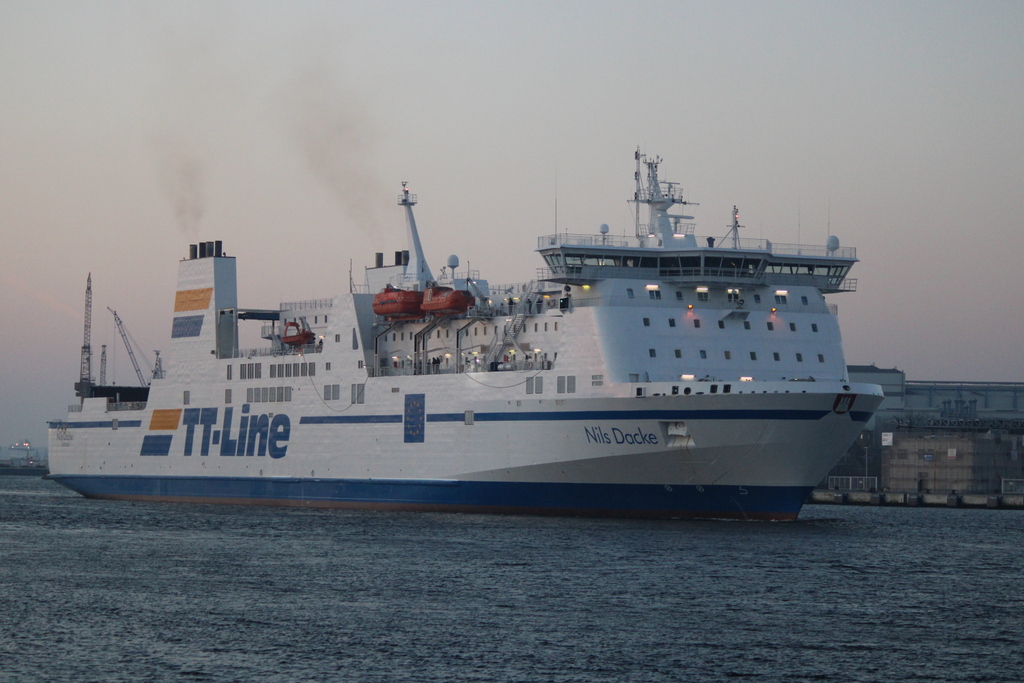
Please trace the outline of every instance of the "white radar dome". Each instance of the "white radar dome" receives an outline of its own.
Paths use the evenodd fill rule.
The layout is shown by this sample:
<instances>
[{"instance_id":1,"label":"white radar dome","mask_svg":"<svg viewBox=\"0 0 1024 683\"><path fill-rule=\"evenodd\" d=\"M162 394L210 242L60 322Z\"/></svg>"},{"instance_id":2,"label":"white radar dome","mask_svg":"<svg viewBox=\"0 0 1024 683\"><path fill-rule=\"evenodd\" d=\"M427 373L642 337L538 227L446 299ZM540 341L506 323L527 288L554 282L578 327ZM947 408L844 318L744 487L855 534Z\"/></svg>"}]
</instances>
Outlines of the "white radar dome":
<instances>
[{"instance_id":1,"label":"white radar dome","mask_svg":"<svg viewBox=\"0 0 1024 683\"><path fill-rule=\"evenodd\" d=\"M834 235L828 237L826 244L826 248L829 252L833 252L837 250L840 246L840 241L838 237Z\"/></svg>"},{"instance_id":2,"label":"white radar dome","mask_svg":"<svg viewBox=\"0 0 1024 683\"><path fill-rule=\"evenodd\" d=\"M450 269L454 269L458 268L459 264L459 258L453 254L448 257L447 261L447 265Z\"/></svg>"},{"instance_id":3,"label":"white radar dome","mask_svg":"<svg viewBox=\"0 0 1024 683\"><path fill-rule=\"evenodd\" d=\"M609 224L603 223L600 227L600 233L604 235L608 234L610 229L608 225Z\"/></svg>"}]
</instances>

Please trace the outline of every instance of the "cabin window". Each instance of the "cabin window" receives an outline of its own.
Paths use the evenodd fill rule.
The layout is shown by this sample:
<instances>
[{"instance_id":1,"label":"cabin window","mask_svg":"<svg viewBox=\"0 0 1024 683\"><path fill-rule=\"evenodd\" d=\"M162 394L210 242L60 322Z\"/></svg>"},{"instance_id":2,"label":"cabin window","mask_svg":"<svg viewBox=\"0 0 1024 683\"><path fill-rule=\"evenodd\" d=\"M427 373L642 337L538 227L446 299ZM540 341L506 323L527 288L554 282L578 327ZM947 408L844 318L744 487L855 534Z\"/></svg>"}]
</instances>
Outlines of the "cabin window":
<instances>
[{"instance_id":1,"label":"cabin window","mask_svg":"<svg viewBox=\"0 0 1024 683\"><path fill-rule=\"evenodd\" d=\"M554 331L558 331L558 322L555 322L554 325ZM545 328L546 330L546 327Z\"/></svg>"},{"instance_id":2,"label":"cabin window","mask_svg":"<svg viewBox=\"0 0 1024 683\"><path fill-rule=\"evenodd\" d=\"M330 371L331 369L331 364L330 362L326 362L325 365L325 369L326 371ZM362 367L362 361L360 361L360 367Z\"/></svg>"},{"instance_id":3,"label":"cabin window","mask_svg":"<svg viewBox=\"0 0 1024 683\"><path fill-rule=\"evenodd\" d=\"M757 359L757 357L756 352L751 351L750 354L750 358L752 361L756 361Z\"/></svg>"},{"instance_id":4,"label":"cabin window","mask_svg":"<svg viewBox=\"0 0 1024 683\"><path fill-rule=\"evenodd\" d=\"M575 376L566 376L566 393L575 393L576 389L576 380Z\"/></svg>"},{"instance_id":5,"label":"cabin window","mask_svg":"<svg viewBox=\"0 0 1024 683\"><path fill-rule=\"evenodd\" d=\"M363 383L351 384L351 403L356 404L363 404L365 401L365 384ZM337 392L340 385L334 385L334 391ZM338 398L337 394L334 398Z\"/></svg>"},{"instance_id":6,"label":"cabin window","mask_svg":"<svg viewBox=\"0 0 1024 683\"><path fill-rule=\"evenodd\" d=\"M535 377L534 386L535 394L539 394L543 393L543 378L538 376L539 377Z\"/></svg>"},{"instance_id":7,"label":"cabin window","mask_svg":"<svg viewBox=\"0 0 1024 683\"><path fill-rule=\"evenodd\" d=\"M711 394L715 394L717 393L718 385L714 384L713 383L710 387L710 392Z\"/></svg>"},{"instance_id":8,"label":"cabin window","mask_svg":"<svg viewBox=\"0 0 1024 683\"><path fill-rule=\"evenodd\" d=\"M723 387L723 393L730 393L731 391L731 384L724 384Z\"/></svg>"},{"instance_id":9,"label":"cabin window","mask_svg":"<svg viewBox=\"0 0 1024 683\"><path fill-rule=\"evenodd\" d=\"M808 298L805 296L801 296L801 303L804 305L808 305Z\"/></svg>"},{"instance_id":10,"label":"cabin window","mask_svg":"<svg viewBox=\"0 0 1024 683\"><path fill-rule=\"evenodd\" d=\"M699 328L701 327L700 320L701 319L694 319L693 323L695 328Z\"/></svg>"},{"instance_id":11,"label":"cabin window","mask_svg":"<svg viewBox=\"0 0 1024 683\"><path fill-rule=\"evenodd\" d=\"M669 318L668 321L668 325L673 328L676 327L676 320L673 318Z\"/></svg>"},{"instance_id":12,"label":"cabin window","mask_svg":"<svg viewBox=\"0 0 1024 683\"><path fill-rule=\"evenodd\" d=\"M676 299L681 302L683 298L683 294L681 290L676 290L675 295L676 293Z\"/></svg>"},{"instance_id":13,"label":"cabin window","mask_svg":"<svg viewBox=\"0 0 1024 683\"><path fill-rule=\"evenodd\" d=\"M745 320L743 323L744 327L745 330L749 330L751 329L751 325L750 322Z\"/></svg>"},{"instance_id":14,"label":"cabin window","mask_svg":"<svg viewBox=\"0 0 1024 683\"><path fill-rule=\"evenodd\" d=\"M780 353L777 352L773 352L773 357L775 361L779 361L781 360Z\"/></svg>"},{"instance_id":15,"label":"cabin window","mask_svg":"<svg viewBox=\"0 0 1024 683\"><path fill-rule=\"evenodd\" d=\"M270 368L270 378L276 378L277 374L277 365L271 363Z\"/></svg>"},{"instance_id":16,"label":"cabin window","mask_svg":"<svg viewBox=\"0 0 1024 683\"><path fill-rule=\"evenodd\" d=\"M812 323L811 328L812 328L812 332L817 333L818 331L818 326L816 323Z\"/></svg>"},{"instance_id":17,"label":"cabin window","mask_svg":"<svg viewBox=\"0 0 1024 683\"><path fill-rule=\"evenodd\" d=\"M795 355L797 363L798 362L803 362L803 358L801 353L796 353Z\"/></svg>"},{"instance_id":18,"label":"cabin window","mask_svg":"<svg viewBox=\"0 0 1024 683\"><path fill-rule=\"evenodd\" d=\"M724 358L727 360L731 360L731 351L724 351Z\"/></svg>"},{"instance_id":19,"label":"cabin window","mask_svg":"<svg viewBox=\"0 0 1024 683\"><path fill-rule=\"evenodd\" d=\"M358 350L359 346L358 337L356 328L352 328L352 350ZM340 335L336 335L336 341L340 342Z\"/></svg>"},{"instance_id":20,"label":"cabin window","mask_svg":"<svg viewBox=\"0 0 1024 683\"><path fill-rule=\"evenodd\" d=\"M183 404L185 405L189 405L190 403L190 391L186 390L183 393Z\"/></svg>"},{"instance_id":21,"label":"cabin window","mask_svg":"<svg viewBox=\"0 0 1024 683\"><path fill-rule=\"evenodd\" d=\"M787 295L775 294L774 299L776 304L787 304Z\"/></svg>"},{"instance_id":22,"label":"cabin window","mask_svg":"<svg viewBox=\"0 0 1024 683\"><path fill-rule=\"evenodd\" d=\"M709 292L704 291L702 292L697 292L697 298L698 302L709 302Z\"/></svg>"},{"instance_id":23,"label":"cabin window","mask_svg":"<svg viewBox=\"0 0 1024 683\"><path fill-rule=\"evenodd\" d=\"M650 348L649 351L649 355L651 358L655 358L656 356L656 351L654 348Z\"/></svg>"},{"instance_id":24,"label":"cabin window","mask_svg":"<svg viewBox=\"0 0 1024 683\"><path fill-rule=\"evenodd\" d=\"M603 386L603 375L592 375L592 386Z\"/></svg>"},{"instance_id":25,"label":"cabin window","mask_svg":"<svg viewBox=\"0 0 1024 683\"><path fill-rule=\"evenodd\" d=\"M662 299L660 290L648 290L649 298L653 300L658 300Z\"/></svg>"},{"instance_id":26,"label":"cabin window","mask_svg":"<svg viewBox=\"0 0 1024 683\"><path fill-rule=\"evenodd\" d=\"M707 354L706 350L699 350L699 355L701 359L705 359L707 358Z\"/></svg>"},{"instance_id":27,"label":"cabin window","mask_svg":"<svg viewBox=\"0 0 1024 683\"><path fill-rule=\"evenodd\" d=\"M535 377L528 377L525 382L526 394L534 394L534 383Z\"/></svg>"},{"instance_id":28,"label":"cabin window","mask_svg":"<svg viewBox=\"0 0 1024 683\"><path fill-rule=\"evenodd\" d=\"M626 290L626 294L628 299L633 299L634 297L634 292L632 288L627 288Z\"/></svg>"},{"instance_id":29,"label":"cabin window","mask_svg":"<svg viewBox=\"0 0 1024 683\"><path fill-rule=\"evenodd\" d=\"M261 376L262 363L256 363L254 367L255 371L255 378L260 380Z\"/></svg>"},{"instance_id":30,"label":"cabin window","mask_svg":"<svg viewBox=\"0 0 1024 683\"><path fill-rule=\"evenodd\" d=\"M228 389L225 389L225 396L224 400L225 404L230 404L232 401L232 391L230 388L226 388Z\"/></svg>"},{"instance_id":31,"label":"cabin window","mask_svg":"<svg viewBox=\"0 0 1024 683\"><path fill-rule=\"evenodd\" d=\"M796 331L796 324L792 322L790 323L789 324L790 330L794 332Z\"/></svg>"},{"instance_id":32,"label":"cabin window","mask_svg":"<svg viewBox=\"0 0 1024 683\"><path fill-rule=\"evenodd\" d=\"M674 352L675 358L679 359L680 358L682 357L681 350L679 349L675 349Z\"/></svg>"},{"instance_id":33,"label":"cabin window","mask_svg":"<svg viewBox=\"0 0 1024 683\"><path fill-rule=\"evenodd\" d=\"M755 294L753 298L754 299L754 303L758 303L757 304L761 303L761 298L759 294Z\"/></svg>"},{"instance_id":34,"label":"cabin window","mask_svg":"<svg viewBox=\"0 0 1024 683\"><path fill-rule=\"evenodd\" d=\"M774 330L774 323L770 321L768 322L767 323L767 329L770 331Z\"/></svg>"},{"instance_id":35,"label":"cabin window","mask_svg":"<svg viewBox=\"0 0 1024 683\"><path fill-rule=\"evenodd\" d=\"M721 329L725 329L725 325L724 320L719 320L718 323L718 327Z\"/></svg>"},{"instance_id":36,"label":"cabin window","mask_svg":"<svg viewBox=\"0 0 1024 683\"><path fill-rule=\"evenodd\" d=\"M818 359L820 363L824 363L825 361L824 355L822 354L818 354Z\"/></svg>"},{"instance_id":37,"label":"cabin window","mask_svg":"<svg viewBox=\"0 0 1024 683\"><path fill-rule=\"evenodd\" d=\"M233 365L229 364L226 367L226 379L231 381L232 377L232 366Z\"/></svg>"},{"instance_id":38,"label":"cabin window","mask_svg":"<svg viewBox=\"0 0 1024 683\"><path fill-rule=\"evenodd\" d=\"M544 331L547 332L548 330L548 324L546 321L544 324Z\"/></svg>"},{"instance_id":39,"label":"cabin window","mask_svg":"<svg viewBox=\"0 0 1024 683\"><path fill-rule=\"evenodd\" d=\"M535 323L534 326L534 331L537 332L539 331L539 323Z\"/></svg>"},{"instance_id":40,"label":"cabin window","mask_svg":"<svg viewBox=\"0 0 1024 683\"><path fill-rule=\"evenodd\" d=\"M308 365L308 375L312 377L313 376L315 376L315 362L309 362Z\"/></svg>"},{"instance_id":41,"label":"cabin window","mask_svg":"<svg viewBox=\"0 0 1024 683\"><path fill-rule=\"evenodd\" d=\"M643 320L643 324L645 327L649 327L650 325L650 319L646 317L644 317Z\"/></svg>"},{"instance_id":42,"label":"cabin window","mask_svg":"<svg viewBox=\"0 0 1024 683\"><path fill-rule=\"evenodd\" d=\"M558 376L556 383L556 393L561 394L565 393L565 387L566 385L564 376Z\"/></svg>"},{"instance_id":43,"label":"cabin window","mask_svg":"<svg viewBox=\"0 0 1024 683\"><path fill-rule=\"evenodd\" d=\"M253 388L247 388L246 391L246 402L249 403L255 402L253 400Z\"/></svg>"}]
</instances>

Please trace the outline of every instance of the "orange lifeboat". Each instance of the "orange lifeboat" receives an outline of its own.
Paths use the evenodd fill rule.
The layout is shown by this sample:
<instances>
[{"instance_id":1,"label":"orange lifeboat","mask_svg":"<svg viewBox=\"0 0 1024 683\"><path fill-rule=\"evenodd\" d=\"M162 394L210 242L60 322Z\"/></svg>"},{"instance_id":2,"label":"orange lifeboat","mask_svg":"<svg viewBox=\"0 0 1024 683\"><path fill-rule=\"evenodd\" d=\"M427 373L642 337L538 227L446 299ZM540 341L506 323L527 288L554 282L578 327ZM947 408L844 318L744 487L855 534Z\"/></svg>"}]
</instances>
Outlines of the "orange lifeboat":
<instances>
[{"instance_id":1,"label":"orange lifeboat","mask_svg":"<svg viewBox=\"0 0 1024 683\"><path fill-rule=\"evenodd\" d=\"M375 295L372 306L374 313L384 317L389 320L413 319L422 317L421 306L424 296L422 292L398 289L388 284L382 291Z\"/></svg>"},{"instance_id":2,"label":"orange lifeboat","mask_svg":"<svg viewBox=\"0 0 1024 683\"><path fill-rule=\"evenodd\" d=\"M281 338L282 343L292 346L303 346L312 343L316 337L315 333L308 329L303 330L297 322L288 322L285 326L284 333ZM293 329L293 332L288 332Z\"/></svg>"},{"instance_id":3,"label":"orange lifeboat","mask_svg":"<svg viewBox=\"0 0 1024 683\"><path fill-rule=\"evenodd\" d=\"M421 306L423 311L436 315L448 315L465 313L475 302L475 298L470 292L463 290L455 290L449 287L434 286L426 289Z\"/></svg>"}]
</instances>

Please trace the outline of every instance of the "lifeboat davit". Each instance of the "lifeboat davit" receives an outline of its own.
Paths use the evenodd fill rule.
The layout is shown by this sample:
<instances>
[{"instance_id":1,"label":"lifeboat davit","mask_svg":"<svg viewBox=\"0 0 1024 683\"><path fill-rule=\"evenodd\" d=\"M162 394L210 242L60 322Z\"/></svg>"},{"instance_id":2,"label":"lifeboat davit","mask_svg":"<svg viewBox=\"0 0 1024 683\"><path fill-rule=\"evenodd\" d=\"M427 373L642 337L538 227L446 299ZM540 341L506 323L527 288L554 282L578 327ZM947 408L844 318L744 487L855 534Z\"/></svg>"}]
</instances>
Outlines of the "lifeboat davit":
<instances>
[{"instance_id":1,"label":"lifeboat davit","mask_svg":"<svg viewBox=\"0 0 1024 683\"><path fill-rule=\"evenodd\" d=\"M449 287L434 286L426 289L421 306L423 311L436 315L448 315L465 313L475 302L475 298L470 292L463 290L455 290Z\"/></svg>"},{"instance_id":2,"label":"lifeboat davit","mask_svg":"<svg viewBox=\"0 0 1024 683\"><path fill-rule=\"evenodd\" d=\"M297 322L288 322L285 326L284 333L281 338L282 343L292 346L303 346L311 343L315 340L316 336L312 331L307 329L303 330Z\"/></svg>"},{"instance_id":3,"label":"lifeboat davit","mask_svg":"<svg viewBox=\"0 0 1024 683\"><path fill-rule=\"evenodd\" d=\"M422 317L421 306L425 295L418 291L397 289L388 284L382 291L375 295L372 306L374 313L390 320L413 319Z\"/></svg>"}]
</instances>

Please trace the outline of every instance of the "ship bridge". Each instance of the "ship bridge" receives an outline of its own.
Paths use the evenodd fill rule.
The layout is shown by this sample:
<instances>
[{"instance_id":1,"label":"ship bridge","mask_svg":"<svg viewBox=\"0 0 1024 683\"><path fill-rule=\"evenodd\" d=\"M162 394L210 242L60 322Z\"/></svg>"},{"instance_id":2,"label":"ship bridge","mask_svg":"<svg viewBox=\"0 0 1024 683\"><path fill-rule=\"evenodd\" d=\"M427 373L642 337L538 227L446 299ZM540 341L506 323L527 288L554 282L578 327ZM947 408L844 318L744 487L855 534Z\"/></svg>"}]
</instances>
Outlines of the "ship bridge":
<instances>
[{"instance_id":1,"label":"ship bridge","mask_svg":"<svg viewBox=\"0 0 1024 683\"><path fill-rule=\"evenodd\" d=\"M713 237L694 238L691 234L680 249L670 245L653 247L634 246L628 239L610 238L606 235L580 235L563 233L538 237L538 250L548 265L539 270L537 279L573 285L586 284L609 278L655 279L671 284L713 283L747 285L765 285L814 286L824 294L856 291L856 280L846 277L853 264L857 262L855 247L839 247L835 241L827 246L772 243L762 239L734 239L728 247L715 247ZM704 247L694 246L699 240L710 246Z\"/></svg>"}]
</instances>

